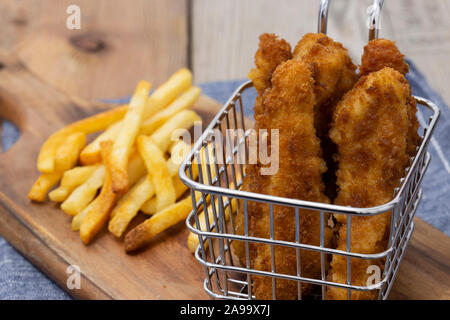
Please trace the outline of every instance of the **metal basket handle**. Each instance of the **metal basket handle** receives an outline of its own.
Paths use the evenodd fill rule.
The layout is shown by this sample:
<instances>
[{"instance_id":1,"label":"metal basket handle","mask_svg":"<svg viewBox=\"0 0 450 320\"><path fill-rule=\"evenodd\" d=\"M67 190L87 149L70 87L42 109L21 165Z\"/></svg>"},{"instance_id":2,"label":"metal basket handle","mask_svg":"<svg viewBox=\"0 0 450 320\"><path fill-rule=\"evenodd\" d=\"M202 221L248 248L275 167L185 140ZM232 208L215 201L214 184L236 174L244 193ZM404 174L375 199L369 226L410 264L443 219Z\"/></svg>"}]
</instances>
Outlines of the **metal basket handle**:
<instances>
[{"instance_id":1,"label":"metal basket handle","mask_svg":"<svg viewBox=\"0 0 450 320\"><path fill-rule=\"evenodd\" d=\"M380 15L384 0L374 0L371 8L369 26L369 41L373 40L378 38L379 27Z\"/></svg>"},{"instance_id":2,"label":"metal basket handle","mask_svg":"<svg viewBox=\"0 0 450 320\"><path fill-rule=\"evenodd\" d=\"M384 0L373 0L373 4L370 8L369 33L369 38L368 36L369 41L373 40L378 38L379 27L380 15ZM318 19L318 33L327 34L327 27L328 11L331 0L320 0L319 14Z\"/></svg>"},{"instance_id":3,"label":"metal basket handle","mask_svg":"<svg viewBox=\"0 0 450 320\"><path fill-rule=\"evenodd\" d=\"M318 33L321 33L326 34L327 32L327 28L328 10L330 2L329 0L321 0L320 3L319 13L318 20Z\"/></svg>"}]
</instances>

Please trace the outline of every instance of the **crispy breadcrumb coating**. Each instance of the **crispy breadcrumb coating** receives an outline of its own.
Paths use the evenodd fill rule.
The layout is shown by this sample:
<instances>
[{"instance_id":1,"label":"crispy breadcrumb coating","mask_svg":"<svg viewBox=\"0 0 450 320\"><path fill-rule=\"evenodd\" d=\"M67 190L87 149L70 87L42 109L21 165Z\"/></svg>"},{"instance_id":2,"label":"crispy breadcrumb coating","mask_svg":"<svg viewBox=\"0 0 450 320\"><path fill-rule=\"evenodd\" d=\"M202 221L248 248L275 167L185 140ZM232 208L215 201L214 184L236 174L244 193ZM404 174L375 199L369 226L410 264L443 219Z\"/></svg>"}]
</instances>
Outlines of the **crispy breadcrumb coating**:
<instances>
[{"instance_id":1,"label":"crispy breadcrumb coating","mask_svg":"<svg viewBox=\"0 0 450 320\"><path fill-rule=\"evenodd\" d=\"M324 176L326 187L326 193L332 200L336 195L335 191L336 189L335 182L336 178L334 173L336 165L333 159L333 155L336 151L335 146L329 138L328 134L333 112L336 104L347 91L351 89L357 80L356 67L352 62L347 50L342 44L334 41L324 34L308 33L298 42L294 50L293 59L299 59L307 63L311 68L314 80L314 90L316 98L315 115L315 126L317 135L321 141L323 156L326 162L328 169Z\"/></svg>"},{"instance_id":2,"label":"crispy breadcrumb coating","mask_svg":"<svg viewBox=\"0 0 450 320\"><path fill-rule=\"evenodd\" d=\"M277 66L281 63L292 58L291 48L290 44L283 39L279 39L277 35L265 33L259 36L259 47L255 55L255 63L256 67L249 72L248 76L252 81L259 95L262 95L265 89L271 86L271 77Z\"/></svg>"},{"instance_id":3,"label":"crispy breadcrumb coating","mask_svg":"<svg viewBox=\"0 0 450 320\"><path fill-rule=\"evenodd\" d=\"M320 139L328 134L333 111L335 105L346 92L352 88L357 79L355 71L356 67L352 62L347 50L342 44L334 41L326 35L318 33L308 33L298 42L294 50L293 58L301 60L310 65L314 80L314 90L316 98L316 108L315 112L316 122L316 129Z\"/></svg>"},{"instance_id":4,"label":"crispy breadcrumb coating","mask_svg":"<svg viewBox=\"0 0 450 320\"><path fill-rule=\"evenodd\" d=\"M404 60L404 56L395 45L395 42L385 39L376 39L370 41L364 48L364 52L361 59L360 74L362 76L380 70L385 67L389 67L405 75L409 72L409 66Z\"/></svg>"},{"instance_id":5,"label":"crispy breadcrumb coating","mask_svg":"<svg viewBox=\"0 0 450 320\"><path fill-rule=\"evenodd\" d=\"M251 79L258 95L254 108L254 112L255 116L262 113L260 100L265 90L271 86L271 82L272 74L278 65L283 62L292 58L291 45L283 39L278 38L278 35L265 33L259 36L259 46L254 59L256 68L251 69L247 76Z\"/></svg>"},{"instance_id":6,"label":"crispy breadcrumb coating","mask_svg":"<svg viewBox=\"0 0 450 320\"><path fill-rule=\"evenodd\" d=\"M254 106L254 114L255 120L263 111L261 102L264 91L272 86L271 81L272 75L276 68L279 64L292 58L291 47L289 43L274 34L263 33L259 38L259 46L254 58L256 68L253 68L248 74L249 79L252 80L254 86L258 94ZM244 262L244 243L235 241L233 244L233 249L243 264ZM244 223L243 216L237 216L236 231L239 234L244 234ZM256 193L261 193L258 185L253 184L248 186L250 191L251 190ZM246 169L248 174L251 170L255 171L252 175L256 176L256 172L260 169L250 167ZM249 180L247 183L252 184Z\"/></svg>"},{"instance_id":7,"label":"crispy breadcrumb coating","mask_svg":"<svg viewBox=\"0 0 450 320\"><path fill-rule=\"evenodd\" d=\"M361 208L376 206L389 202L393 197L394 191L405 171L409 158L407 150L409 121L408 113L410 94L409 84L402 74L391 68L387 67L362 77L337 105L333 120L330 136L338 148L338 159L337 184L339 188L336 204ZM390 211L374 216L353 216L351 220L351 251L368 254L381 252L386 249L390 223ZM351 259L351 284L365 286L370 273L367 268L371 265L379 266L382 272L385 262L381 260L373 260ZM347 263L345 257L334 255L331 262L331 269L328 274L329 281L347 283ZM346 251L347 216L338 214L334 216L339 224L337 249ZM347 290L332 287L327 289L327 299L347 299ZM351 299L376 299L378 291L351 291Z\"/></svg>"},{"instance_id":8,"label":"crispy breadcrumb coating","mask_svg":"<svg viewBox=\"0 0 450 320\"><path fill-rule=\"evenodd\" d=\"M369 42L364 48L364 52L362 56L360 70L360 74L363 75L380 70L385 67L390 67L405 75L409 70L409 66L404 60L404 56L396 46L395 42L385 39L376 39ZM408 130L408 154L413 157L416 152L416 148L419 144L420 141L418 133L419 124L416 116L417 110L415 99L411 96L408 103L408 115L410 124Z\"/></svg>"},{"instance_id":9,"label":"crispy breadcrumb coating","mask_svg":"<svg viewBox=\"0 0 450 320\"><path fill-rule=\"evenodd\" d=\"M324 185L321 177L327 166L321 157L320 142L316 135L314 124L314 82L309 66L299 60L290 60L279 65L272 77L272 87L265 91L262 98L262 108L264 112L256 117L256 129L268 129L270 143L271 139L270 129L279 129L279 169L275 175L260 175L261 164L249 165L242 190L291 198L328 203L329 201L324 194ZM248 202L249 236L269 238L270 224L270 207L254 202ZM273 210L274 222L274 238L280 240L295 241L295 213L293 208L274 206ZM316 212L300 209L300 242L315 245L320 245L320 215ZM288 247L274 247L276 272L292 275L297 275L296 250ZM269 245L250 243L251 267L258 270L271 271L271 251ZM301 250L301 269L304 277L320 278L320 254L312 251ZM297 299L297 282L276 279L276 299ZM268 277L255 277L253 289L257 299L272 299L272 279ZM325 232L326 246L331 238L331 230L326 228ZM302 285L304 292L310 290L308 283ZM243 219L243 211L238 214L238 219Z\"/></svg>"}]
</instances>

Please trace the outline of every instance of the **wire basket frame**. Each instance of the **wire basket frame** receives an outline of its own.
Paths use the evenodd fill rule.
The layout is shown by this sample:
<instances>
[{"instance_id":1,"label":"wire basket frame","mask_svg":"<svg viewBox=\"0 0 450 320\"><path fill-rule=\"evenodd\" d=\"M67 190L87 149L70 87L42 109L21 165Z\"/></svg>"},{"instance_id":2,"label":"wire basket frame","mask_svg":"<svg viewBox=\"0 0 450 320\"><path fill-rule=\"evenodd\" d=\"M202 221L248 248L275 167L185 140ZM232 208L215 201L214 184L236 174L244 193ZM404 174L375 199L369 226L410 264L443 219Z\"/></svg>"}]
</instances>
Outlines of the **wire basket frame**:
<instances>
[{"instance_id":1,"label":"wire basket frame","mask_svg":"<svg viewBox=\"0 0 450 320\"><path fill-rule=\"evenodd\" d=\"M353 290L360 291L377 290L379 299L387 299L406 247L411 237L414 227L413 219L422 196L420 185L429 164L431 157L427 150L428 144L440 115L439 108L429 100L419 97L414 97L420 109L427 109L431 114L428 123L423 126L423 134L415 156L410 159L410 164L394 193L392 200L382 205L368 208L356 208L280 197L249 192L240 190L248 161L249 138L251 134L251 128L247 128L244 113L243 96L254 85L249 81L239 87L205 130L181 165L179 173L181 179L190 189L194 208L187 218L186 223L189 230L198 236L199 244L195 252L196 259L203 265L205 274L204 289L212 298L235 299L255 299L252 285L254 276L270 277L272 281L272 298L276 300L276 281L280 279L296 281L298 289L298 299L302 298L302 283L309 283L319 288L315 296L324 299L327 287L334 287L346 289L349 300ZM385 251L374 254L366 254L326 247L324 243L324 231L327 221L327 214L344 214L347 218L347 248L350 248L352 216L373 216L391 211L391 220L388 245ZM354 259L374 260L383 259L385 266L379 282L366 286L352 285L350 261ZM251 237L248 232L248 204L253 201L268 206L270 214L270 238ZM292 220L295 225L296 240L292 242L274 239L274 227L273 210L274 206L283 206L293 208ZM305 244L298 241L301 230L299 209L307 209L320 215L320 245ZM279 246L288 247L296 251L297 265L297 275L276 273L274 248ZM257 270L250 265L249 243L257 243L270 246L271 258L271 271ZM341 255L347 260L347 283L333 282L326 278L327 260L330 255ZM320 253L321 266L321 277L316 279L303 275L300 264L302 253L309 251ZM245 234L238 234L235 230L236 225L234 212L240 210L244 213ZM240 262L234 254L232 247L232 242L243 242L245 250L244 261Z\"/></svg>"}]
</instances>

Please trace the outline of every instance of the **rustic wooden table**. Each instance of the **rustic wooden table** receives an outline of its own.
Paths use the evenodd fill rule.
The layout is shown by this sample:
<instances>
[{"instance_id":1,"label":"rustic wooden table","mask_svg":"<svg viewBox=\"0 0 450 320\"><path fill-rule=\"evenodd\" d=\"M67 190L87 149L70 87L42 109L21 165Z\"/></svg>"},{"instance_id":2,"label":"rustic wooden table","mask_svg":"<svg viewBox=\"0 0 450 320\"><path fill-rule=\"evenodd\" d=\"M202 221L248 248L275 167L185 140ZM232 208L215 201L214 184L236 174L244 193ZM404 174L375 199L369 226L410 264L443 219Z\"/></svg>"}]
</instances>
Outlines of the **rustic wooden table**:
<instances>
[{"instance_id":1,"label":"rustic wooden table","mask_svg":"<svg viewBox=\"0 0 450 320\"><path fill-rule=\"evenodd\" d=\"M253 64L253 55L258 42L258 35L264 32L274 32L295 44L304 33L316 31L317 23L318 1L304 0L284 0L280 1L262 0L135 0L131 2L124 0L26 0L18 1L6 0L0 2L0 50L17 52L26 65L43 79L66 92L89 99L115 98L129 95L139 79L150 79L156 86L181 66L188 66L194 71L196 83L244 78ZM443 96L446 101L450 101L450 67L449 63L450 45L450 0L386 0L383 10L380 36L396 40L400 49L420 67L433 87ZM367 8L372 0L332 0L330 9L328 30L331 36L346 46L357 64L367 37ZM81 8L81 30L70 30L66 29L67 7L75 3Z\"/></svg>"}]
</instances>

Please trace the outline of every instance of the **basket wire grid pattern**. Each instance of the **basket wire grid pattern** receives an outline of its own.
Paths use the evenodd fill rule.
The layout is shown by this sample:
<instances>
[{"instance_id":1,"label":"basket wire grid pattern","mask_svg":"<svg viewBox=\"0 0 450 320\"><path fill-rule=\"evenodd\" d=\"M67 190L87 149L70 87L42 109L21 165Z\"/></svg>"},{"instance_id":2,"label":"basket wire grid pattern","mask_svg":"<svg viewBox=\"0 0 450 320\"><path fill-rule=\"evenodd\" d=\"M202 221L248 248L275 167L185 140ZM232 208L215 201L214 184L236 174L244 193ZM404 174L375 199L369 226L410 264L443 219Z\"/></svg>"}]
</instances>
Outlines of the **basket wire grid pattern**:
<instances>
[{"instance_id":1,"label":"basket wire grid pattern","mask_svg":"<svg viewBox=\"0 0 450 320\"><path fill-rule=\"evenodd\" d=\"M393 200L385 204L369 208L354 208L246 192L239 189L245 176L245 166L248 162L248 144L251 131L245 127L244 108L242 95L253 86L250 81L239 87L206 129L180 167L180 177L184 183L190 187L193 204L193 209L186 221L189 229L199 236L199 245L196 250L195 257L204 267L205 275L204 288L212 298L241 299L254 299L252 292L252 275L272 277L272 298L276 299L276 279L295 280L298 284L298 298L302 299L301 282L310 283L321 287L321 293L317 296L324 298L327 285L347 289L347 297L351 298L351 290L379 290L378 299L386 299L390 291L398 270L401 260L414 228L413 218L422 196L420 185L430 161L430 156L427 149L433 131L439 117L439 108L425 98L415 97L419 107L431 110L428 126L424 128L422 138L415 157L411 158L409 166L394 193ZM347 248L350 248L352 215L372 216L391 211L391 222L388 247L385 251L374 254L364 254L324 247L324 231L327 213L344 214L347 218ZM385 259L385 267L379 282L368 286L359 286L351 284L351 259ZM267 204L270 209L270 238L261 238L249 236L247 210L249 200ZM296 235L296 242L290 242L274 239L274 230L273 205L293 207ZM299 209L309 209L320 215L320 246L299 243L300 222ZM297 275L276 273L275 266L274 246L286 246L296 249L297 265ZM251 268L249 254L249 242L263 243L270 246L272 271L262 271ZM326 256L333 254L344 256L347 261L347 283L338 283L326 280ZM315 279L302 276L300 267L301 249L319 252L321 260L321 279ZM243 206L245 226L245 235L236 234L233 214L226 214L233 209L242 210L239 206ZM232 252L230 244L234 241L243 241L245 245L245 265L241 266ZM217 138L217 131L225 133L227 140L225 149L223 145L223 139ZM204 207L203 223L205 227L200 226L200 213ZM232 138L228 129L235 130L236 134ZM193 179L195 168L198 172L198 179ZM207 206L208 200L217 205ZM233 198L236 204L232 206Z\"/></svg>"},{"instance_id":2,"label":"basket wire grid pattern","mask_svg":"<svg viewBox=\"0 0 450 320\"><path fill-rule=\"evenodd\" d=\"M354 208L253 193L240 190L249 158L248 150L251 131L245 127L243 97L253 85L250 80L238 88L229 100L222 108L204 132L180 167L179 175L182 181L190 188L194 208L186 220L186 224L190 231L198 235L199 243L194 256L204 267L205 274L204 289L213 298L236 299L256 299L252 292L252 275L272 277L272 298L276 300L276 280L281 279L297 281L298 299L302 299L301 283L309 283L321 287L321 293L315 296L324 300L327 286L347 289L347 299L350 299L352 290L363 291L378 290L378 299L387 299L398 271L400 263L414 228L413 219L422 196L420 185L431 158L427 148L440 114L438 107L429 100L419 97L414 97L421 108L428 109L431 113L428 124L423 130L421 142L405 173L394 192L393 199L386 204L369 208ZM374 254L363 254L350 251L352 216L373 216L391 211L391 219L388 245L385 251ZM361 259L372 260L381 259L385 262L381 280L374 284L365 286L358 286L351 283L351 259ZM326 214L346 214L347 232L345 251L324 247L324 234ZM248 201L256 201L269 206L270 224L270 238L263 238L248 236ZM291 242L274 239L274 226L273 211L274 205L292 207L295 226L295 242ZM320 215L320 246L300 243L300 209L308 209ZM297 275L276 273L274 246L282 246L294 248L296 252ZM271 256L271 271L263 271L250 268L249 242L269 245ZM346 283L332 282L326 279L326 258L332 254L346 257L347 279ZM301 265L301 250L308 250L320 253L321 269L321 278L317 279L302 276ZM374 0L370 14L369 33L369 40L376 39L378 35L378 26L383 0ZM326 34L329 0L321 0L318 19L318 32ZM245 249L245 264L243 267L232 254L231 245L233 241L243 241ZM245 230L244 235L235 233L235 225L232 212L243 210ZM225 133L226 151L223 146L223 138L217 136L217 131ZM229 129L236 130L237 134L230 138ZM198 171L199 178L194 180L194 171ZM203 222L200 220L202 208L204 208ZM208 209L207 200L214 204Z\"/></svg>"}]
</instances>

